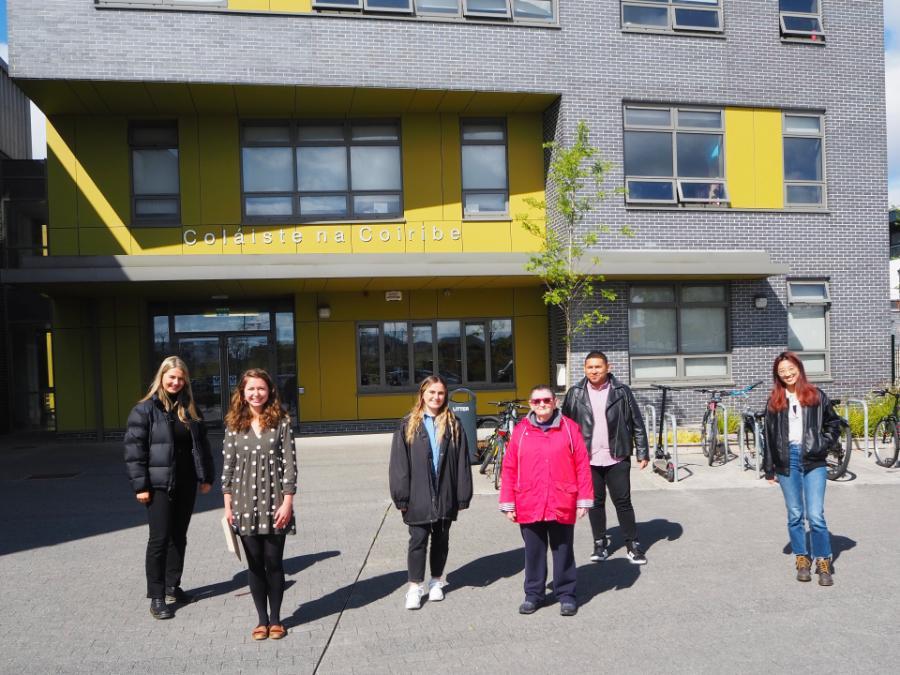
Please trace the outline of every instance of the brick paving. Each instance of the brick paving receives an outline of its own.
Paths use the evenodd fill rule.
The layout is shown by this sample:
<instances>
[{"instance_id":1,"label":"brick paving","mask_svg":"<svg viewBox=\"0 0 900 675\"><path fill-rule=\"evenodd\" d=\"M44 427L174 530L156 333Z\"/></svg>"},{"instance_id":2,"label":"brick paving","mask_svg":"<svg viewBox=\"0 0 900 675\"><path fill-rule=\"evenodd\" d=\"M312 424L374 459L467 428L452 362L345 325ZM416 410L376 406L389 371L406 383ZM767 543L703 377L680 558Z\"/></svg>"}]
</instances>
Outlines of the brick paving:
<instances>
[{"instance_id":1,"label":"brick paving","mask_svg":"<svg viewBox=\"0 0 900 675\"><path fill-rule=\"evenodd\" d=\"M859 672L890 669L900 655L896 637L900 552L894 515L900 511L900 470L883 470L856 452L851 463L852 480L829 485L826 507L836 553L834 588L794 582L780 491L739 471L737 462L709 469L698 455L684 455L692 474L673 486L648 471L634 471L634 501L649 565L631 566L613 529L615 552L605 564L589 563L590 535L586 520L576 530L580 612L576 618L561 618L555 603L526 618L515 613L521 598L523 555L518 530L496 512L496 497L481 477L472 507L452 528L447 599L413 612L403 610L406 530L387 498L387 436L301 438L298 535L289 539L285 555L288 581L284 613L290 632L285 641L254 643L248 635L256 620L241 564L224 550L219 526L221 494L200 497L190 531L184 587L201 598L164 623L150 618L144 596L143 554L147 531L143 513L129 494L118 443L72 444L7 438L0 441L0 507L7 516L0 525L0 577L4 581L0 617L0 673L226 673L597 672L610 667L620 672ZM75 477L28 479L29 475L76 473Z\"/></svg>"}]
</instances>

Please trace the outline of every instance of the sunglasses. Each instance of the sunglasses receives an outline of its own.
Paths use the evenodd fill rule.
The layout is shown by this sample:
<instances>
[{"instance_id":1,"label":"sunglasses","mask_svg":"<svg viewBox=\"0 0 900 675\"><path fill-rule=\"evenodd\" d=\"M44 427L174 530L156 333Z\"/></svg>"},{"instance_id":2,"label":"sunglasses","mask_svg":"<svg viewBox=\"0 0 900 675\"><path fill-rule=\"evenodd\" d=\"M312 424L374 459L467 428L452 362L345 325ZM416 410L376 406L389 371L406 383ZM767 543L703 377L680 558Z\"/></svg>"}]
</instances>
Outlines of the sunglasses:
<instances>
[{"instance_id":1,"label":"sunglasses","mask_svg":"<svg viewBox=\"0 0 900 675\"><path fill-rule=\"evenodd\" d=\"M530 403L535 406L543 404L544 405L549 405L553 403L555 399L551 397L545 398L534 398L530 399Z\"/></svg>"}]
</instances>

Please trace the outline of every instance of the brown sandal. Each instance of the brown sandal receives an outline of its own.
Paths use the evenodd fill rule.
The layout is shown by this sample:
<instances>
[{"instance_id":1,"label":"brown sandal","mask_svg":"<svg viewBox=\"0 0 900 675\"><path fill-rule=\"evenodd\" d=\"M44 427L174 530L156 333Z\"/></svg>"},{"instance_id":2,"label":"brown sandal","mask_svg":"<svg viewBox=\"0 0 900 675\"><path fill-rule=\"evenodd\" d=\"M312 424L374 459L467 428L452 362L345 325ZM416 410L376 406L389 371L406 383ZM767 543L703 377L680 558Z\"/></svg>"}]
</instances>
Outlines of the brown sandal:
<instances>
[{"instance_id":1,"label":"brown sandal","mask_svg":"<svg viewBox=\"0 0 900 675\"><path fill-rule=\"evenodd\" d=\"M273 624L269 629L268 636L272 639L276 640L281 639L285 636L287 631L283 625L279 624Z\"/></svg>"},{"instance_id":2,"label":"brown sandal","mask_svg":"<svg viewBox=\"0 0 900 675\"><path fill-rule=\"evenodd\" d=\"M259 625L252 630L251 636L253 640L259 641L267 639L270 635L270 630L268 626L263 625Z\"/></svg>"}]
</instances>

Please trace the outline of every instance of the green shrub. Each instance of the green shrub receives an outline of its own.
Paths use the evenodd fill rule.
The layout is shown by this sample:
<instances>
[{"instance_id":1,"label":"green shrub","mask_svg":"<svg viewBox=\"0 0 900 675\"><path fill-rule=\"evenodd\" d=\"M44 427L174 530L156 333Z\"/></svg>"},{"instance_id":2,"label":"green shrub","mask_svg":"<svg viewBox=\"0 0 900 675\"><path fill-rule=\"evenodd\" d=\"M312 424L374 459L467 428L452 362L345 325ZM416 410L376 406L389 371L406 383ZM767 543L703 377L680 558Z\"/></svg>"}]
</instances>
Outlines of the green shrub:
<instances>
[{"instance_id":1,"label":"green shrub","mask_svg":"<svg viewBox=\"0 0 900 675\"><path fill-rule=\"evenodd\" d=\"M876 424L883 418L893 412L893 404L894 400L893 396L874 397L867 399L869 414L869 427L867 435L871 436ZM849 419L848 419L853 436L860 439L864 433L864 417L862 409L857 404L850 407ZM845 407L843 402L835 409L841 416L845 416Z\"/></svg>"}]
</instances>

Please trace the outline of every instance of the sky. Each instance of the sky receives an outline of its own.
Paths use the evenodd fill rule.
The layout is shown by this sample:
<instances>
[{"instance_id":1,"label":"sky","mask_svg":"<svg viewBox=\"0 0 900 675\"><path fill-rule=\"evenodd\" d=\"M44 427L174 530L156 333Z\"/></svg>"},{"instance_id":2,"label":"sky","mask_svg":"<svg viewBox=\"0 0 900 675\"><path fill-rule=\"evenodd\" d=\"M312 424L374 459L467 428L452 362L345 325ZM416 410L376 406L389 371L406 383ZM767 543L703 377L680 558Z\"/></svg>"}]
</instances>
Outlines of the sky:
<instances>
[{"instance_id":1,"label":"sky","mask_svg":"<svg viewBox=\"0 0 900 675\"><path fill-rule=\"evenodd\" d=\"M900 206L900 0L884 0L886 86L889 178L889 205ZM35 158L45 158L46 148L43 117L33 105L32 109L33 153ZM0 57L8 62L7 36L6 0L0 0Z\"/></svg>"}]
</instances>

